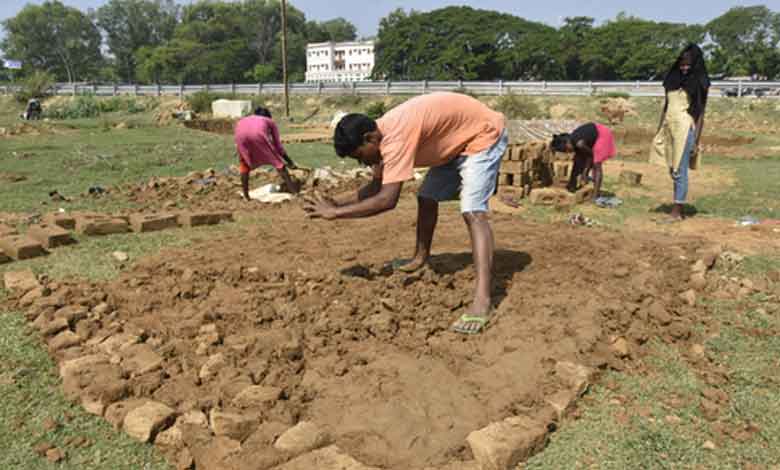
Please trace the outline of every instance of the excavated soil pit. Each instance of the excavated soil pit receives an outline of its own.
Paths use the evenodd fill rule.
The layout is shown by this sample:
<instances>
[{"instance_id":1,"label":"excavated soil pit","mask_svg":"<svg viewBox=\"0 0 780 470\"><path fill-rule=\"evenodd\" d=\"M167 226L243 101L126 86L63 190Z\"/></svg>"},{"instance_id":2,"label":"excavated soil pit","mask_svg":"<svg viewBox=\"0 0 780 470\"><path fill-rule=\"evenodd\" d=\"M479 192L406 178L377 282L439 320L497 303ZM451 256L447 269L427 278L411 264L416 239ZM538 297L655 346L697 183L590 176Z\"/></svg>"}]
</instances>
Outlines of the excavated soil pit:
<instances>
[{"instance_id":1,"label":"excavated soil pit","mask_svg":"<svg viewBox=\"0 0 780 470\"><path fill-rule=\"evenodd\" d=\"M299 206L267 212L272 222L250 227L245 234L147 258L109 284L51 284L52 296L35 302L27 317L44 326L60 306L69 306L75 332L86 342L58 350L54 355L61 361L99 352L111 360L89 372L89 380L64 380L67 395L84 403L124 401L96 411L116 423L143 398L168 405L177 415L221 412L246 419L227 431L205 426L184 426L176 446L162 449L175 460L193 457L197 469L271 469L292 457L272 447L274 438L301 420L326 428L330 441L363 464L392 469L453 468L474 458L465 440L469 433L511 416L533 413L545 407L544 399L566 387L554 371L557 360L597 367L630 368L651 338L672 343L694 341L692 329L704 313L679 296L688 289L691 267L703 249L698 239L618 233L560 225L535 225L497 214L493 217L498 247L495 262L496 315L483 335L464 337L448 331L470 300L474 280L467 234L455 206L443 206L431 268L415 274L392 273L384 265L413 247L415 204L407 197L394 212L370 220L327 222L306 220ZM265 386L262 400L248 403L236 398L250 386ZM140 341L145 343L145 355L130 356L120 345ZM72 305L90 312L76 317Z\"/></svg>"}]
</instances>

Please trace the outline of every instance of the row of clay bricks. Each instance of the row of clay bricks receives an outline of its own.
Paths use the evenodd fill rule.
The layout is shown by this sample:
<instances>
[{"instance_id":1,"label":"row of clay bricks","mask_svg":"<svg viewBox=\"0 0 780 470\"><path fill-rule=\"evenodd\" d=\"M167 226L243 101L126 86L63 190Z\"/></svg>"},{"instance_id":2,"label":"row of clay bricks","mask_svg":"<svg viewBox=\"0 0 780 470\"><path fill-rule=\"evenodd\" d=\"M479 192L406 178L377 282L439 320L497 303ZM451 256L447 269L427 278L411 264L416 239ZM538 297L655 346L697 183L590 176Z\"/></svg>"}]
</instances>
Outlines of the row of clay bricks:
<instances>
[{"instance_id":1,"label":"row of clay bricks","mask_svg":"<svg viewBox=\"0 0 780 470\"><path fill-rule=\"evenodd\" d=\"M137 214L119 217L92 213L52 213L45 216L42 223L30 226L25 234L20 234L12 227L0 225L0 263L34 258L47 254L47 250L74 243L71 231L88 236L98 236L125 233L132 231L140 233L163 230L180 226L189 227L217 224L224 221L233 221L232 212L184 212L179 214L161 214L149 215Z\"/></svg>"}]
</instances>

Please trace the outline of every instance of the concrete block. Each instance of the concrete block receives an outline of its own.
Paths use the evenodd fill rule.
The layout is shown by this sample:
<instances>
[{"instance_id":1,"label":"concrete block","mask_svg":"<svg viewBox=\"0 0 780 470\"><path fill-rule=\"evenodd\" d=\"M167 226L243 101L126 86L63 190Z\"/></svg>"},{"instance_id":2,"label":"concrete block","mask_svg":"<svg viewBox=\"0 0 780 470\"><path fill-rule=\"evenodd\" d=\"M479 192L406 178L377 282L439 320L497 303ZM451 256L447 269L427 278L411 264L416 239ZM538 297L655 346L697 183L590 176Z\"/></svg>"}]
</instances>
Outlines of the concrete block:
<instances>
[{"instance_id":1,"label":"concrete block","mask_svg":"<svg viewBox=\"0 0 780 470\"><path fill-rule=\"evenodd\" d=\"M129 225L127 221L121 218L114 218L106 216L80 215L76 217L76 230L79 234L91 236L98 236L123 233L129 232Z\"/></svg>"},{"instance_id":2,"label":"concrete block","mask_svg":"<svg viewBox=\"0 0 780 470\"><path fill-rule=\"evenodd\" d=\"M27 234L28 236L38 242L44 247L48 249L75 243L75 241L68 230L64 229L58 225L41 224L29 227Z\"/></svg>"},{"instance_id":3,"label":"concrete block","mask_svg":"<svg viewBox=\"0 0 780 470\"><path fill-rule=\"evenodd\" d=\"M35 240L23 235L10 235L0 238L0 248L9 256L17 260L22 260L29 259L45 255L46 252L41 244Z\"/></svg>"},{"instance_id":4,"label":"concrete block","mask_svg":"<svg viewBox=\"0 0 780 470\"><path fill-rule=\"evenodd\" d=\"M222 99L214 101L211 105L213 118L222 118L237 119L249 115L252 111L252 102L244 100L231 100Z\"/></svg>"},{"instance_id":5,"label":"concrete block","mask_svg":"<svg viewBox=\"0 0 780 470\"><path fill-rule=\"evenodd\" d=\"M213 225L218 224L224 221L233 221L233 214L229 212L186 212L178 215L178 222L181 226L188 227L193 227L205 225Z\"/></svg>"},{"instance_id":6,"label":"concrete block","mask_svg":"<svg viewBox=\"0 0 780 470\"><path fill-rule=\"evenodd\" d=\"M172 214L167 214L145 215L137 214L130 217L130 221L133 231L139 233L157 231L178 227L178 223L177 216Z\"/></svg>"},{"instance_id":7,"label":"concrete block","mask_svg":"<svg viewBox=\"0 0 780 470\"><path fill-rule=\"evenodd\" d=\"M76 226L76 220L74 216L66 213L59 213L58 212L46 214L43 218L43 223L50 225L55 225L67 230L75 230Z\"/></svg>"}]
</instances>

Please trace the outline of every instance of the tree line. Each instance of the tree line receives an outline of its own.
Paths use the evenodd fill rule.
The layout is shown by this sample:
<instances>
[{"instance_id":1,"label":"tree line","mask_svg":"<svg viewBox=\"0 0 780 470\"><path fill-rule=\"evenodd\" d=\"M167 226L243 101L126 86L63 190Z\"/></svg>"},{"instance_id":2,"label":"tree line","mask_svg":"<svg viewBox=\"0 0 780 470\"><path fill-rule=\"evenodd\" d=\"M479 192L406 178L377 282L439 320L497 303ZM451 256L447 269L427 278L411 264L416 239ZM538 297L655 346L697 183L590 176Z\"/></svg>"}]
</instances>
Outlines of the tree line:
<instances>
[{"instance_id":1,"label":"tree line","mask_svg":"<svg viewBox=\"0 0 780 470\"><path fill-rule=\"evenodd\" d=\"M591 17L569 17L559 29L504 13L467 7L449 7L426 12L396 10L380 20L376 48L375 79L410 80L644 80L661 79L681 49L689 42L703 43L712 76L757 76L771 79L780 77L780 14L764 6L734 7L706 24L688 24L651 21L623 14L598 26ZM218 83L269 82L281 80L281 10L279 0L244 0L240 2L202 0L183 6L172 0L110 0L99 8L85 12L54 0L47 0L40 5L28 4L14 17L1 22L6 35L0 45L6 58L20 60L25 64L20 76L46 70L60 81L87 81L144 83ZM303 81L306 64L305 43L354 40L358 36L355 26L341 17L322 22L307 20L303 12L288 5L288 56L291 81ZM0 68L0 80L9 78L9 71Z\"/></svg>"}]
</instances>

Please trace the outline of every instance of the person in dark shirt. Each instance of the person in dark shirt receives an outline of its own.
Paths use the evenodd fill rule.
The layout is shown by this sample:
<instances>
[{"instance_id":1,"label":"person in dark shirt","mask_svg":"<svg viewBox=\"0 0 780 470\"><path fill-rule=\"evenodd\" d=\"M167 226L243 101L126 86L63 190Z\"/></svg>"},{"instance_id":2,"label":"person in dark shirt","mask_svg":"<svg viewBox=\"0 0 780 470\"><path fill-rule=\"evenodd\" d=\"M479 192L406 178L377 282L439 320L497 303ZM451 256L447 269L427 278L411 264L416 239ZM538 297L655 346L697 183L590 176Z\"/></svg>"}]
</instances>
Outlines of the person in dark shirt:
<instances>
[{"instance_id":1,"label":"person in dark shirt","mask_svg":"<svg viewBox=\"0 0 780 470\"><path fill-rule=\"evenodd\" d=\"M555 152L574 153L574 162L567 188L571 193L577 190L577 183L580 176L587 182L589 172L593 170L594 191L593 199L598 198L603 180L602 163L617 154L613 134L609 128L597 123L587 123L577 128L569 134L557 134L553 136L551 147Z\"/></svg>"}]
</instances>

